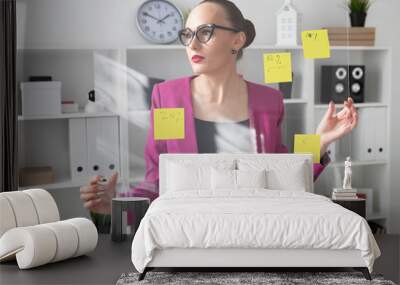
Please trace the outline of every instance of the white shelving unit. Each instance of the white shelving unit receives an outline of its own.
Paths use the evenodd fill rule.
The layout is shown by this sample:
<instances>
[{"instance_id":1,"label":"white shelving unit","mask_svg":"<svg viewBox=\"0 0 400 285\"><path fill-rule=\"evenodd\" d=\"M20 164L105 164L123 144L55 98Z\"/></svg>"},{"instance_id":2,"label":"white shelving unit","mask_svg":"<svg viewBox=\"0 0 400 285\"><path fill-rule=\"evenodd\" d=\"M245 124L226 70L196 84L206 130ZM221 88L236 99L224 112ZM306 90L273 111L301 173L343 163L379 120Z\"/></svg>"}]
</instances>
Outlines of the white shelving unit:
<instances>
[{"instance_id":1,"label":"white shelving unit","mask_svg":"<svg viewBox=\"0 0 400 285\"><path fill-rule=\"evenodd\" d=\"M86 101L87 91L98 88L115 99L116 104L111 112L99 114L87 114L82 112L75 114L65 114L57 116L19 117L19 123L25 131L32 127L37 132L35 138L39 156L51 147L61 150L53 155L53 159L68 161L68 151L67 122L70 118L119 116L119 137L121 180L125 185L140 182L144 176L145 165L143 155L149 121L149 111L137 102L143 102L144 98L138 101L138 96L136 82L142 75L168 80L193 74L184 47L179 45L138 45L125 48L117 47L98 48L58 47L44 47L32 49L19 49L18 54L18 80L26 80L28 75L48 74L63 82L63 100L76 100L82 107ZM391 110L391 49L387 47L331 47L331 59L313 60L304 59L302 47L278 47L271 45L252 45L245 50L244 56L238 63L238 71L249 81L264 84L262 54L272 52L291 52L294 81L292 89L292 98L284 100L285 106L285 119L283 125L283 139L289 150L293 152L293 139L295 133L314 133L317 126L328 105L320 103L320 65L365 64L366 70L365 103L354 104L357 109L368 112L374 108L381 108L389 119ZM375 213L371 218L386 226L390 199L389 173L391 164L389 144L390 138L389 128L390 120L387 119L388 124L381 126L387 130L384 140L386 157L380 160L354 160L353 185L357 188L373 188ZM343 174L343 162L345 157L353 154L355 139L352 134L342 139L334 160L316 182L315 192L330 196L331 189L340 185ZM68 163L54 163L59 172L59 178L55 184L42 186L48 189L80 186L80 182L71 181L68 172ZM49 140L52 134L58 134L57 145L42 144L48 148L40 149L41 142ZM336 104L338 112L343 104ZM21 166L27 165L21 159ZM43 127L51 131L46 133ZM270 85L276 89L278 85Z\"/></svg>"},{"instance_id":2,"label":"white shelving unit","mask_svg":"<svg viewBox=\"0 0 400 285\"><path fill-rule=\"evenodd\" d=\"M366 218L370 220L385 226L389 217L390 197L390 170L391 166L390 133L391 91L391 62L392 52L390 48L382 47L342 47L332 49L332 55L330 59L315 62L315 83L314 113L314 128L327 110L327 104L320 104L320 69L321 65L365 65L366 72L365 85L365 102L354 104L359 114L359 125L353 132L330 146L334 151L333 161L318 180L316 184L316 190L329 195L331 188L342 184L344 169L344 161L346 156L351 156L353 161L353 188L373 188L373 213ZM371 153L378 153L374 156L364 155L360 156L361 152L371 147ZM343 109L343 104L336 104L337 110ZM382 115L379 120L374 115L377 111ZM367 136L368 130L372 130Z\"/></svg>"},{"instance_id":3,"label":"white shelving unit","mask_svg":"<svg viewBox=\"0 0 400 285\"><path fill-rule=\"evenodd\" d=\"M121 109L123 102L119 97L124 95L122 91L125 87L121 87L121 75L115 72L115 66L110 66L110 62L119 67L120 54L119 50L106 49L102 50L80 49L37 49L19 49L17 55L17 77L18 83L27 80L30 75L39 75L47 74L62 82L62 100L73 100L80 104L79 113L73 113L54 115L26 116L18 115L19 129L19 167L44 166L51 166L55 175L54 183L42 185L21 186L19 190L35 187L43 188L48 190L76 188L88 183L90 177L96 174L95 168L88 164L83 166L89 174L85 177L74 178L72 169L71 154L75 151L71 146L71 134L70 125L73 120L80 120L85 128L96 124L97 119L114 129L109 134L118 133L116 138L117 144L110 147L109 142L104 140L107 136L107 130L101 128L99 136L88 131L87 135L93 137L91 141L92 145L87 145L87 159L92 161L99 169L97 174L108 173L114 168L120 172L118 181L119 185L124 185L126 174L126 166L124 167L124 159L126 153L124 141L120 140L123 136L122 131L125 126L124 118ZM96 88L96 95L108 96L112 99L118 99L108 111L95 113L85 113L83 108L87 101L87 92ZM105 170L105 165L100 166L95 153L100 150L110 152L118 154L117 165L110 165L110 170Z\"/></svg>"}]
</instances>

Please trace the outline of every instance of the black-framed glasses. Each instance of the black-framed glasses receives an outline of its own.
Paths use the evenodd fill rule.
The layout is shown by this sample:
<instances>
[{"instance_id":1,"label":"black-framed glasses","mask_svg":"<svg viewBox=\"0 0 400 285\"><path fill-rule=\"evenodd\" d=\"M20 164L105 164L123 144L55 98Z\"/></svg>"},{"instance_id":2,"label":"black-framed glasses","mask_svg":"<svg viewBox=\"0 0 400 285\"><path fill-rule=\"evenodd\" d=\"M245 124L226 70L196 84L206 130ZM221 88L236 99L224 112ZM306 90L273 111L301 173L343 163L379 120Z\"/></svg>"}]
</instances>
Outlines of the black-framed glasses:
<instances>
[{"instance_id":1,"label":"black-framed glasses","mask_svg":"<svg viewBox=\"0 0 400 285\"><path fill-rule=\"evenodd\" d=\"M216 28L230 31L235 32L240 32L240 30L233 28L222 26L215 24L204 24L197 27L196 31L193 31L189 28L185 28L183 29L178 32L178 36L181 43L186 46L190 45L195 35L199 42L203 43L207 43L211 38Z\"/></svg>"}]
</instances>

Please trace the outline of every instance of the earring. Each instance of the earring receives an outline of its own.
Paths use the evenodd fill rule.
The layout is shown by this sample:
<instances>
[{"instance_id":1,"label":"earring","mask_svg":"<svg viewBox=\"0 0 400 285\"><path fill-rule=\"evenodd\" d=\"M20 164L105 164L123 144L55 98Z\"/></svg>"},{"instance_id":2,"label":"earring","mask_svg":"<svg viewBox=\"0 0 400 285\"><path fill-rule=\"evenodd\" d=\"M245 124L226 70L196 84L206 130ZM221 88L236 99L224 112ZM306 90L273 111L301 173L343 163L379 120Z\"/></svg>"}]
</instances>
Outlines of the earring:
<instances>
[{"instance_id":1,"label":"earring","mask_svg":"<svg viewBox=\"0 0 400 285\"><path fill-rule=\"evenodd\" d=\"M232 54L236 54L237 52L237 50L233 49L231 51Z\"/></svg>"}]
</instances>

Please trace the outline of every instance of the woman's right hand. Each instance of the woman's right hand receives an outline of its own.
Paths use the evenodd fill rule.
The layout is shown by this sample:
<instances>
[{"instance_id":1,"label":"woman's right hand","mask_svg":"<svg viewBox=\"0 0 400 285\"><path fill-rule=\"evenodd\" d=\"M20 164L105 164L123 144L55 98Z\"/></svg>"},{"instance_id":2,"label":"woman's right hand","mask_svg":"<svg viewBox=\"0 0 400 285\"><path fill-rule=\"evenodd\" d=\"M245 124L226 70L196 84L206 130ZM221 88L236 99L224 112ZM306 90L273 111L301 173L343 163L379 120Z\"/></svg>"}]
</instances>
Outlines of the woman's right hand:
<instances>
[{"instance_id":1,"label":"woman's right hand","mask_svg":"<svg viewBox=\"0 0 400 285\"><path fill-rule=\"evenodd\" d=\"M83 186L80 189L80 197L86 208L92 212L102 214L111 214L111 200L115 197L118 174L116 171L109 179L108 183L104 186L98 184L99 179L100 181L101 176L96 176L91 179L89 185Z\"/></svg>"}]
</instances>

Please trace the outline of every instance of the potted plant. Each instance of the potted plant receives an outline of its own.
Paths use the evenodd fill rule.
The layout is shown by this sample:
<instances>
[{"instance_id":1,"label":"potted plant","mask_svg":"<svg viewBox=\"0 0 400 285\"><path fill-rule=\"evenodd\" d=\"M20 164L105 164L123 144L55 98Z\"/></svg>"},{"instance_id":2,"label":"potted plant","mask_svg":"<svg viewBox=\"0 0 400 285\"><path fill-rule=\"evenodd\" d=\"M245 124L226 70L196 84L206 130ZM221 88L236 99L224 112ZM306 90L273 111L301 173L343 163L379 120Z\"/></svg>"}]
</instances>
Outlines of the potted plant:
<instances>
[{"instance_id":1,"label":"potted plant","mask_svg":"<svg viewBox=\"0 0 400 285\"><path fill-rule=\"evenodd\" d=\"M351 26L354 27L364 27L367 14L368 11L372 4L372 0L346 0L346 5L349 10L350 14Z\"/></svg>"}]
</instances>

